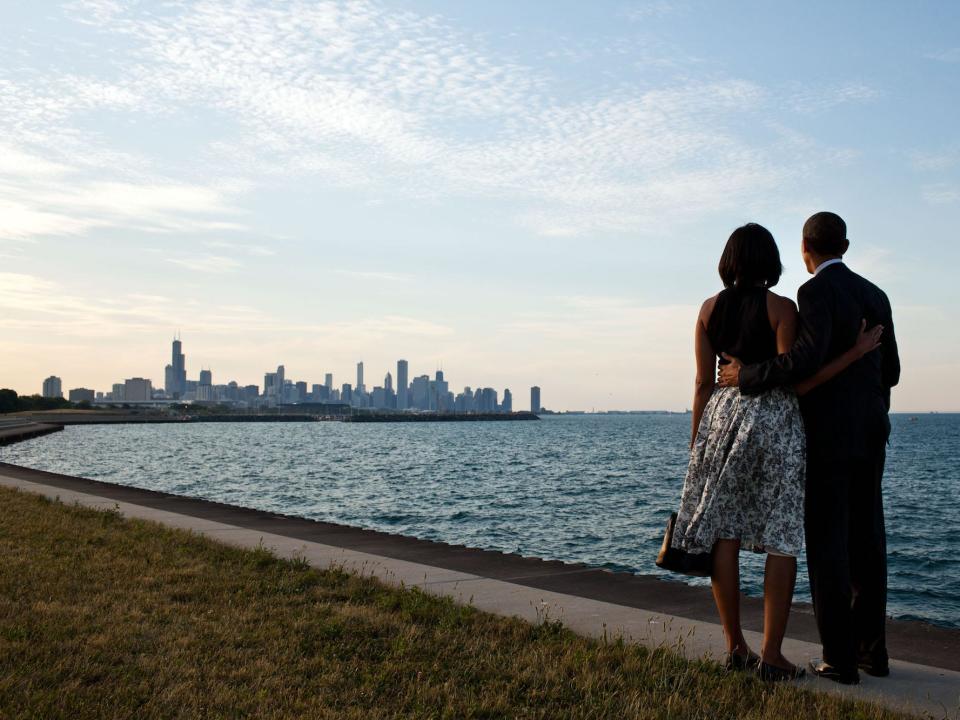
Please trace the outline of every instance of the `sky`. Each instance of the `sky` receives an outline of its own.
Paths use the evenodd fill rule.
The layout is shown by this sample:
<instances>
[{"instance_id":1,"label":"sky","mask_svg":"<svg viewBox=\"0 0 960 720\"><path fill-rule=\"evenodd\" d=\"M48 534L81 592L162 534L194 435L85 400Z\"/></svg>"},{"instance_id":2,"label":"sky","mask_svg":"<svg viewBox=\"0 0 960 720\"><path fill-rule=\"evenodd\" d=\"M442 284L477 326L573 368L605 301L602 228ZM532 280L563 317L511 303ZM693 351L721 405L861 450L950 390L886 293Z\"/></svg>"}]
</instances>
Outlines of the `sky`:
<instances>
[{"instance_id":1,"label":"sky","mask_svg":"<svg viewBox=\"0 0 960 720\"><path fill-rule=\"evenodd\" d=\"M0 7L0 387L36 394L47 375L60 375L64 386L106 390L126 377L145 376L161 387L174 333L182 335L189 379L210 367L215 382L258 383L280 363L294 380L354 382L356 361L364 360L369 387L406 357L412 376L443 368L451 386L511 388L521 410L536 384L548 409L685 409L692 403L694 323L702 301L722 288L715 268L729 232L749 220L768 226L780 244L786 270L778 291L793 296L806 277L799 253L801 225L811 213L830 209L847 219L851 267L883 287L891 297L904 370L893 409L907 412L960 410L960 334L957 330L960 205L960 3L646 0L641 2L364 0L345 2L11 0Z\"/></svg>"}]
</instances>

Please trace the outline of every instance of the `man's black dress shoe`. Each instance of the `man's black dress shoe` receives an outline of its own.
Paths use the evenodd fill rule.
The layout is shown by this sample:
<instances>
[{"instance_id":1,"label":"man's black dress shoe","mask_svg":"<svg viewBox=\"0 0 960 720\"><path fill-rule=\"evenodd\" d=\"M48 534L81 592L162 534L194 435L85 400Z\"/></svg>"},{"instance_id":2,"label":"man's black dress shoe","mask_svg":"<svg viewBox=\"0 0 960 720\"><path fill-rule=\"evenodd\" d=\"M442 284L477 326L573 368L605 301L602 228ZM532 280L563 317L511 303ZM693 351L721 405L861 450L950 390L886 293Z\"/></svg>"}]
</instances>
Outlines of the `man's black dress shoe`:
<instances>
[{"instance_id":1,"label":"man's black dress shoe","mask_svg":"<svg viewBox=\"0 0 960 720\"><path fill-rule=\"evenodd\" d=\"M860 683L859 673L856 669L848 670L843 670L833 666L820 659L814 659L810 661L809 666L814 675L846 685L854 685Z\"/></svg>"},{"instance_id":2,"label":"man's black dress shoe","mask_svg":"<svg viewBox=\"0 0 960 720\"><path fill-rule=\"evenodd\" d=\"M859 669L871 676L876 677L887 677L890 673L888 662L878 662L876 663L870 660L859 660L858 665Z\"/></svg>"}]
</instances>

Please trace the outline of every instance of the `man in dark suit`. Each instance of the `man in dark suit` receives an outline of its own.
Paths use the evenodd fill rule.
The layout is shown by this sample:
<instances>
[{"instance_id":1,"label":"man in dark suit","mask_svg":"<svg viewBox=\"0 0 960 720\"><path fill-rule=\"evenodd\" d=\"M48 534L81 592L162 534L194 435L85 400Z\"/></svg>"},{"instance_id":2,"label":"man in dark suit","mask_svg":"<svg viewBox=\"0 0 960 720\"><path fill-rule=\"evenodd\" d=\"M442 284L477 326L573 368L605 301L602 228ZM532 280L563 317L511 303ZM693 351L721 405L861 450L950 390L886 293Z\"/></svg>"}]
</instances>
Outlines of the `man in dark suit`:
<instances>
[{"instance_id":1,"label":"man in dark suit","mask_svg":"<svg viewBox=\"0 0 960 720\"><path fill-rule=\"evenodd\" d=\"M807 435L807 473L805 519L808 566L815 613L823 649L823 659L810 662L814 674L847 684L859 683L858 668L878 677L889 674L885 635L887 581L885 533L881 489L886 443L889 436L890 389L899 383L900 365L889 300L883 291L845 266L841 260L849 247L844 220L835 214L823 211L810 217L804 225L802 251L807 270L815 276L798 290L800 322L796 343L789 352L764 363L744 367L735 358L720 370L720 385L738 386L748 395L799 382L854 345L864 319L868 326L883 325L882 346L800 399Z\"/></svg>"}]
</instances>

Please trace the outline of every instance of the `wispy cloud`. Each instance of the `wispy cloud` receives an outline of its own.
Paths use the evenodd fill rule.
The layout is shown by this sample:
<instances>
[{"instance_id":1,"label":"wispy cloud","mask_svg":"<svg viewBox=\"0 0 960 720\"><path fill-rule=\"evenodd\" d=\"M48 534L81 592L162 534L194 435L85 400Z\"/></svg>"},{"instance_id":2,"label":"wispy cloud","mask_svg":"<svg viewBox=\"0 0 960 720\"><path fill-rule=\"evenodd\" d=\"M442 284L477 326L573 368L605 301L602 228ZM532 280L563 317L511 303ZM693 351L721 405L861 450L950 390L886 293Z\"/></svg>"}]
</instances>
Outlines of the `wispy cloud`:
<instances>
[{"instance_id":1,"label":"wispy cloud","mask_svg":"<svg viewBox=\"0 0 960 720\"><path fill-rule=\"evenodd\" d=\"M682 11L686 9L686 4L676 0L643 0L640 2L634 2L621 12L622 16L631 22L641 22L649 19L662 17Z\"/></svg>"},{"instance_id":2,"label":"wispy cloud","mask_svg":"<svg viewBox=\"0 0 960 720\"><path fill-rule=\"evenodd\" d=\"M257 257L268 257L276 255L276 250L260 244L253 244L221 240L209 240L204 242L205 246L221 250L227 250L246 255Z\"/></svg>"},{"instance_id":3,"label":"wispy cloud","mask_svg":"<svg viewBox=\"0 0 960 720\"><path fill-rule=\"evenodd\" d=\"M409 275L384 271L368 271L339 269L335 271L337 274L363 281L407 282L413 278Z\"/></svg>"},{"instance_id":4,"label":"wispy cloud","mask_svg":"<svg viewBox=\"0 0 960 720\"><path fill-rule=\"evenodd\" d=\"M858 104L873 102L882 97L882 93L879 88L863 82L830 82L819 85L797 85L787 90L784 95L783 101L796 112L807 114L818 114L848 103Z\"/></svg>"},{"instance_id":5,"label":"wispy cloud","mask_svg":"<svg viewBox=\"0 0 960 720\"><path fill-rule=\"evenodd\" d=\"M243 266L237 259L220 255L205 254L182 257L166 258L167 262L175 264L192 271L206 273L219 274L231 272Z\"/></svg>"},{"instance_id":6,"label":"wispy cloud","mask_svg":"<svg viewBox=\"0 0 960 720\"><path fill-rule=\"evenodd\" d=\"M62 284L26 273L0 272L0 330L15 331L29 328L53 335L92 337L124 337L132 333L146 333L164 337L173 326L190 331L221 335L278 334L294 337L312 337L325 344L348 343L388 337L440 337L452 334L452 328L431 320L395 314L322 323L291 322L246 305L224 303L211 305L180 297L174 301L164 296L139 293L130 293L113 297L95 297L74 291ZM209 258L210 266L220 266L225 258ZM202 257L194 269L206 270Z\"/></svg>"},{"instance_id":7,"label":"wispy cloud","mask_svg":"<svg viewBox=\"0 0 960 720\"><path fill-rule=\"evenodd\" d=\"M346 3L297 1L281 5L213 0L167 4L162 12L106 0L82 0L69 5L71 17L96 28L104 43L124 43L127 61L101 76L37 71L29 83L0 70L0 122L21 158L7 163L27 168L36 186L5 201L16 204L18 220L8 222L9 232L22 236L85 232L97 227L125 225L154 231L185 230L203 233L247 228L237 198L263 184L288 182L293 176L308 177L319 186L371 190L379 195L421 198L482 197L511 203L517 222L544 236L639 231L741 205L788 185L795 172L777 147L762 146L742 121L766 113L779 99L750 81L729 76L698 80L687 75L644 88L610 87L570 98L547 68L532 68L488 49L487 42L436 17L398 11L371 0ZM79 131L77 121L106 111L125 118L215 116L219 133L199 149L203 166L154 155L144 159L116 152L107 138ZM841 84L797 94L795 102L809 109L874 99L878 91L861 83ZM655 0L631 7L629 14L637 20L675 12L677 4ZM222 177L247 179L235 185L217 184ZM29 154L29 147L48 147L47 154ZM688 211L675 213L679 198Z\"/></svg>"},{"instance_id":8,"label":"wispy cloud","mask_svg":"<svg viewBox=\"0 0 960 720\"><path fill-rule=\"evenodd\" d=\"M911 153L910 157L915 168L924 171L938 171L947 170L960 165L960 143L956 143L931 151L918 151Z\"/></svg>"},{"instance_id":9,"label":"wispy cloud","mask_svg":"<svg viewBox=\"0 0 960 720\"><path fill-rule=\"evenodd\" d=\"M921 193L924 200L931 205L945 205L954 204L960 202L960 185L945 182L943 183L936 183L923 186Z\"/></svg>"},{"instance_id":10,"label":"wispy cloud","mask_svg":"<svg viewBox=\"0 0 960 720\"><path fill-rule=\"evenodd\" d=\"M926 58L942 62L951 63L955 63L960 62L960 47L955 47L953 48L945 49L925 54Z\"/></svg>"}]
</instances>

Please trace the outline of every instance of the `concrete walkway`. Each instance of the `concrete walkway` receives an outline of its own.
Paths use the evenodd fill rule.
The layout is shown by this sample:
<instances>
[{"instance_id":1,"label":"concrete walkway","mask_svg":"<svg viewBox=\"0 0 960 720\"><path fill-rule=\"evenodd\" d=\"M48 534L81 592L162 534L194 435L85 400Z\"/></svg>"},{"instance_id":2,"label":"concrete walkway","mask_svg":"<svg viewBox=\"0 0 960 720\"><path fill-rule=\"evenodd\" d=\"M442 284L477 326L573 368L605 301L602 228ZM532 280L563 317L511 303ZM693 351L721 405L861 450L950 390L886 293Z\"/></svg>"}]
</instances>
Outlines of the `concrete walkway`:
<instances>
[{"instance_id":1,"label":"concrete walkway","mask_svg":"<svg viewBox=\"0 0 960 720\"><path fill-rule=\"evenodd\" d=\"M424 542L317 522L317 528L334 527L346 542L332 543L309 540L293 526L309 521L131 488L40 472L0 463L0 484L89 507L118 510L124 515L189 530L231 545L250 548L263 544L284 558L301 557L320 569L335 565L394 584L420 588L433 594L447 596L489 612L536 622L545 618L558 620L577 633L596 638L622 636L631 642L675 648L688 657L723 657L722 629L716 623L599 599L535 586L539 579L565 577L568 585L582 582L593 569L527 559L528 575L516 575L518 559L505 556L495 563L497 554L452 547L441 565L396 557L403 552L374 553L356 549L358 536L371 535L394 540L397 547ZM860 687L845 687L811 677L799 684L813 690L879 702L922 715L960 719L960 673L956 668L959 633L911 623L928 631L915 632L913 657L929 657L934 664L891 659L891 678L877 679L863 675ZM784 642L784 654L798 662L819 655L819 644L791 637ZM686 586L655 580L668 596ZM761 637L757 632L746 631L751 646L759 649ZM163 500L168 505L182 503L187 513L162 508ZM443 552L424 557L435 562L444 560ZM507 579L496 577L513 564ZM702 601L697 610L689 615L703 615ZM472 573L463 569L470 563L477 568ZM476 554L487 561L470 560ZM266 522L274 531L263 529Z\"/></svg>"}]
</instances>

